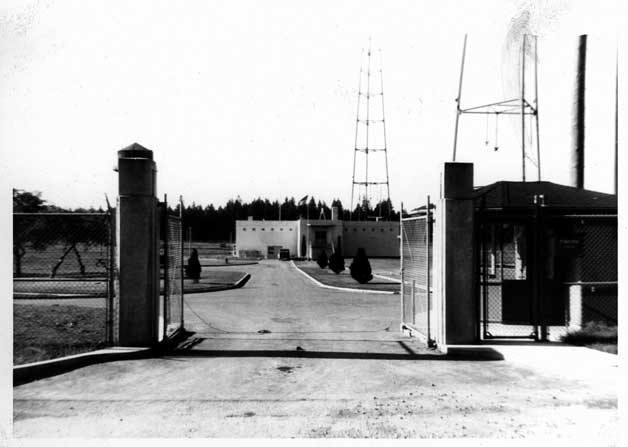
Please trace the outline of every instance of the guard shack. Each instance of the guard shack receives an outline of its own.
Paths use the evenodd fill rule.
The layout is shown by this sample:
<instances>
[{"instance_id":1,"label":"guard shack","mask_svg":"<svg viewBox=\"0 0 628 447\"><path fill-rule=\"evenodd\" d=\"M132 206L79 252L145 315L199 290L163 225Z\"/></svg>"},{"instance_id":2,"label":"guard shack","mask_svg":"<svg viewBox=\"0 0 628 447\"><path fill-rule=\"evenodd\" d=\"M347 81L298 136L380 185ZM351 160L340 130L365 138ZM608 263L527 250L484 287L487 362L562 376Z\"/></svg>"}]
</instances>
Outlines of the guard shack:
<instances>
[{"instance_id":1,"label":"guard shack","mask_svg":"<svg viewBox=\"0 0 628 447\"><path fill-rule=\"evenodd\" d=\"M437 346L475 343L496 339L527 339L531 341L557 341L570 330L577 330L593 322L600 322L610 326L617 325L617 241L617 196L546 182L498 182L482 187L473 187L473 165L469 163L445 163L441 183L441 195L434 204L429 202L415 213L402 216L400 223L401 283L401 331Z\"/></svg>"},{"instance_id":2,"label":"guard shack","mask_svg":"<svg viewBox=\"0 0 628 447\"><path fill-rule=\"evenodd\" d=\"M609 325L617 325L617 196L546 182L511 182L501 181L474 190L474 200L477 250L476 254L479 312L478 339L517 338L545 341L557 340L569 330L576 330L591 322L602 322Z\"/></svg>"}]
</instances>

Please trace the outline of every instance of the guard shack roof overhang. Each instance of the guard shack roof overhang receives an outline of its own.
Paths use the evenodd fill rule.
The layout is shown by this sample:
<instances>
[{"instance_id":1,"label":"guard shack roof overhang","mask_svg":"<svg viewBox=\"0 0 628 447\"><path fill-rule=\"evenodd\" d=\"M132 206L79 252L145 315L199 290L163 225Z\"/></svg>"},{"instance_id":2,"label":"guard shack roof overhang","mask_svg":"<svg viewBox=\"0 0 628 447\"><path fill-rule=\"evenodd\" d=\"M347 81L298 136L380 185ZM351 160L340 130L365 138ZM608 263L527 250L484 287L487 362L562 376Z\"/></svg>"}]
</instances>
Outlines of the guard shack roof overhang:
<instances>
[{"instance_id":1,"label":"guard shack roof overhang","mask_svg":"<svg viewBox=\"0 0 628 447\"><path fill-rule=\"evenodd\" d=\"M617 196L610 194L577 188L545 181L535 182L522 182L500 181L495 183L475 189L473 195L475 209L490 212L518 215L522 214L526 215L534 212L538 203L546 209L559 214L617 214Z\"/></svg>"}]
</instances>

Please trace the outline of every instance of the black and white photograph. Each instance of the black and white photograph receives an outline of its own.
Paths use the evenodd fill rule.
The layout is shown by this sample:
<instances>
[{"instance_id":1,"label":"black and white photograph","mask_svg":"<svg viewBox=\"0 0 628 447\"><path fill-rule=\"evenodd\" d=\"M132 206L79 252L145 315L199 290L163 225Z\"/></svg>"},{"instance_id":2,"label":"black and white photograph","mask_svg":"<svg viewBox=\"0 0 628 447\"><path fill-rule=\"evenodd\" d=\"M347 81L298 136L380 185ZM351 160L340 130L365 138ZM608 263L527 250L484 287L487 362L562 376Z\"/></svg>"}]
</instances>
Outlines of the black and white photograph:
<instances>
[{"instance_id":1,"label":"black and white photograph","mask_svg":"<svg viewBox=\"0 0 628 447\"><path fill-rule=\"evenodd\" d=\"M624 155L627 6L619 0L326 1L250 0L5 0L0 3L0 176L2 184L3 284L1 445L163 442L273 443L282 440L346 443L414 439L429 445L445 441L474 445L622 445L626 367L618 345L619 321L627 306L619 301L619 254L626 228L618 213Z\"/></svg>"}]
</instances>

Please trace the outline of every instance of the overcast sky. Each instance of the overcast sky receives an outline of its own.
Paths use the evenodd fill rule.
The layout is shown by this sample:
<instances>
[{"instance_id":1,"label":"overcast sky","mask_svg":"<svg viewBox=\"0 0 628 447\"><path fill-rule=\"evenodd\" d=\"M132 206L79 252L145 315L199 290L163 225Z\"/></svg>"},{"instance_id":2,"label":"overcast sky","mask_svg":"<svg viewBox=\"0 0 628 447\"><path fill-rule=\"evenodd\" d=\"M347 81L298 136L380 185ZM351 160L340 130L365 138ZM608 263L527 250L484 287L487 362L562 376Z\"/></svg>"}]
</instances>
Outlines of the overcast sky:
<instances>
[{"instance_id":1,"label":"overcast sky","mask_svg":"<svg viewBox=\"0 0 628 447\"><path fill-rule=\"evenodd\" d=\"M466 107L508 98L518 81L515 41L522 32L538 34L540 127L543 180L567 183L575 54L578 34L589 33L587 88L586 188L613 192L614 69L620 17L619 2L537 2L507 1L478 2L362 1L307 2L291 1L66 1L4 2L0 7L0 174L8 187L41 191L48 201L63 206L104 206L104 194L116 197L116 151L136 141L154 152L158 168L158 195L182 196L189 202L221 204L238 195L247 200L260 196L272 199L310 194L329 203L333 197L349 202L355 132L356 106L361 52L371 36L374 49L382 49L391 198L397 208L402 199L410 208L421 203L427 194L437 195L441 164L451 158L459 67L464 33L469 33L462 103ZM476 162L476 185L521 178L519 120L502 118L497 126L499 151L494 151L495 119L464 116L461 121L458 160ZM528 165L528 179L536 180L533 159ZM531 159L536 158L536 148L529 146ZM620 78L626 64L620 60Z\"/></svg>"}]
</instances>

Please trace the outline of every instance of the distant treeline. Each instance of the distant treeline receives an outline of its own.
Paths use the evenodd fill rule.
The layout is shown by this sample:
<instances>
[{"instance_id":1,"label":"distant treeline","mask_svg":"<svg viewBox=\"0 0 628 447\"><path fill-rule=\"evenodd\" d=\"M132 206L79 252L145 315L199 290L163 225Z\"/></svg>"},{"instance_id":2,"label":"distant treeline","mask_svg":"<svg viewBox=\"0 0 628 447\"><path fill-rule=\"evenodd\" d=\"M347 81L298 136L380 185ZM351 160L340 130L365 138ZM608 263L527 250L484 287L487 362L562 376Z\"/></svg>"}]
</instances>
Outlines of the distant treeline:
<instances>
[{"instance_id":1,"label":"distant treeline","mask_svg":"<svg viewBox=\"0 0 628 447\"><path fill-rule=\"evenodd\" d=\"M334 199L329 207L324 201L318 201L313 197L307 196L297 202L293 197L284 199L282 203L276 200L258 198L248 202L244 202L239 198L230 200L223 206L216 207L212 204L204 206L193 203L189 205L184 204L183 215L185 231L187 236L187 229L191 227L192 239L199 241L220 241L233 240L235 236L235 220L245 220L250 216L256 220L295 220L300 218L319 219L331 219L331 207L338 207L339 217L343 220L363 221L378 218L382 220L398 220L399 216L389 200L381 201L373 207L366 201L356 207L352 212L344 207L339 199ZM13 212L85 212L104 211L100 209L88 208L65 209L47 203L41 197L41 193L13 189ZM171 213L179 213L178 203L175 207L169 206Z\"/></svg>"},{"instance_id":2,"label":"distant treeline","mask_svg":"<svg viewBox=\"0 0 628 447\"><path fill-rule=\"evenodd\" d=\"M384 220L399 220L399 214L395 212L390 201L383 201L372 207L366 202L356 208L351 212L343 207L340 199L334 199L329 207L324 201L317 201L312 197L306 200L297 201L293 198L285 198L283 202L259 198L255 199L250 202L245 202L240 199L231 199L223 206L216 208L212 205L204 206L193 204L184 206L183 214L184 226L192 229L192 239L200 241L223 240L233 240L235 236L235 220L246 220L249 216L256 220L295 220L300 218L319 219L331 219L331 207L338 207L339 217L343 220L374 220L377 216ZM178 205L173 211L178 213Z\"/></svg>"},{"instance_id":3,"label":"distant treeline","mask_svg":"<svg viewBox=\"0 0 628 447\"><path fill-rule=\"evenodd\" d=\"M30 213L39 213L46 212L50 213L54 212L63 213L67 213L104 212L102 208L97 209L92 207L88 208L81 208L81 207L73 209L59 207L55 205L47 203L41 196L41 192L31 192L17 189L13 189L13 212Z\"/></svg>"}]
</instances>

